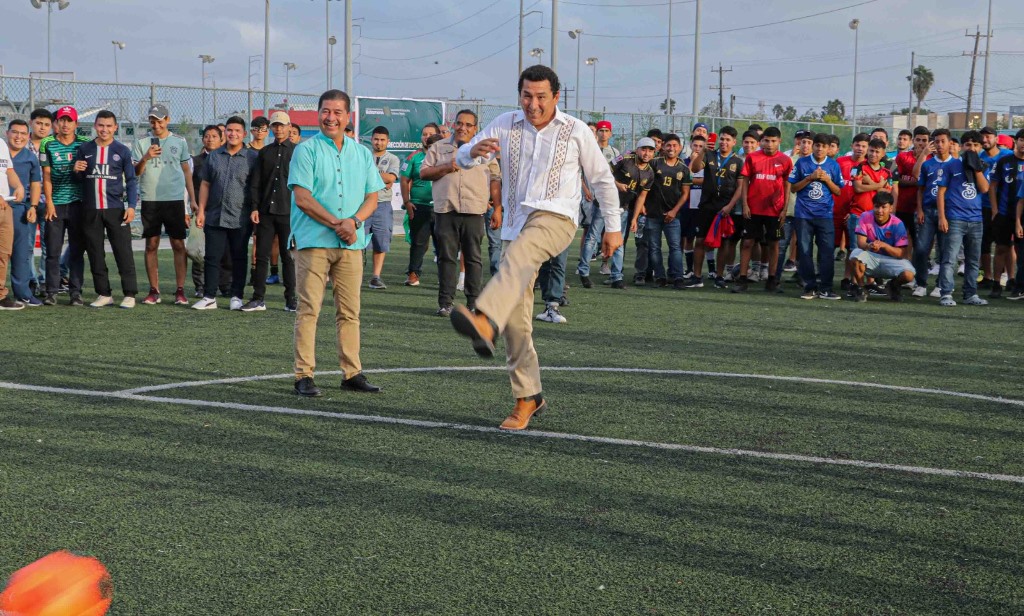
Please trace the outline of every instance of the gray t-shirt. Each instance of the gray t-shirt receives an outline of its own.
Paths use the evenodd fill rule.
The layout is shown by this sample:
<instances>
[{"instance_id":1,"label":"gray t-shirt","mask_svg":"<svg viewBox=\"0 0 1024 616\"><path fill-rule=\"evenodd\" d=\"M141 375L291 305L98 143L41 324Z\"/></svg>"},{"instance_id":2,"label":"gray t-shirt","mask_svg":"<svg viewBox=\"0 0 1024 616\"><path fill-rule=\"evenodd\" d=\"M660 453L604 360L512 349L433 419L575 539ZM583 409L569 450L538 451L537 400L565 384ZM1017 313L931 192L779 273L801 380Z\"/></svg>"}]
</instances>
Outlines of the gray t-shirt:
<instances>
[{"instance_id":1,"label":"gray t-shirt","mask_svg":"<svg viewBox=\"0 0 1024 616\"><path fill-rule=\"evenodd\" d=\"M140 192L142 201L182 201L186 193L185 181L182 164L191 160L187 142L183 138L170 133L167 137L160 139L161 153L159 157L148 161L143 172L139 177ZM139 163L157 137L142 137L135 141L131 150L134 163Z\"/></svg>"},{"instance_id":2,"label":"gray t-shirt","mask_svg":"<svg viewBox=\"0 0 1024 616\"><path fill-rule=\"evenodd\" d=\"M389 152L385 152L379 156L374 153L374 162L379 172L393 174L397 183L400 172L400 162L397 156ZM392 199L393 191L393 187L386 187L378 192L378 204L385 203L389 203Z\"/></svg>"}]
</instances>

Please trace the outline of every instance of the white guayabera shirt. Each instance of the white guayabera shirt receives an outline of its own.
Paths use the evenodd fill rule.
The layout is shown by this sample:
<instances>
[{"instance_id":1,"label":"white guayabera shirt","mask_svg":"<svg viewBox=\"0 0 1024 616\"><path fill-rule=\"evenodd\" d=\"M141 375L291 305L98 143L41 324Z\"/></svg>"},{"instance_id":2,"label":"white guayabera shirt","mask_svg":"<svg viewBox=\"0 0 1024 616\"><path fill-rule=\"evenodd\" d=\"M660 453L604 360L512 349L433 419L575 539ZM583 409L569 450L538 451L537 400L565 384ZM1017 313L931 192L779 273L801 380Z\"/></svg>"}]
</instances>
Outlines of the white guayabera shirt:
<instances>
[{"instance_id":1,"label":"white guayabera shirt","mask_svg":"<svg viewBox=\"0 0 1024 616\"><path fill-rule=\"evenodd\" d=\"M578 225L582 188L581 171L588 179L600 208L607 232L621 231L621 208L610 167L587 124L556 109L555 118L539 132L527 121L522 110L502 114L481 131L468 143L460 147L456 159L458 166L467 169L487 162L495 156L472 158L470 153L475 144L484 139L497 138L500 145L500 165L502 180L503 223L501 233L502 240L509 241L517 237L529 214L535 210L549 211L567 217Z\"/></svg>"}]
</instances>

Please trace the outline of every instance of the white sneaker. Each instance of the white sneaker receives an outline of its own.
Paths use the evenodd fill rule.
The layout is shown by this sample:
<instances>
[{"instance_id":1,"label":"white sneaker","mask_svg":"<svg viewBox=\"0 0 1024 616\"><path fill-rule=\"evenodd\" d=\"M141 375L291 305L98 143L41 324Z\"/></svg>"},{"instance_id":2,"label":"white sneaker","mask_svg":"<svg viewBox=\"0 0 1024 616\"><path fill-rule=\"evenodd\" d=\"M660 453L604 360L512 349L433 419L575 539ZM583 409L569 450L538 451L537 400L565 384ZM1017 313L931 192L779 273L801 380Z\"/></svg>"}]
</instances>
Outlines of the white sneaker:
<instances>
[{"instance_id":1,"label":"white sneaker","mask_svg":"<svg viewBox=\"0 0 1024 616\"><path fill-rule=\"evenodd\" d=\"M133 296L125 296L120 304L119 308L126 309L133 309L136 305L136 298Z\"/></svg>"},{"instance_id":2,"label":"white sneaker","mask_svg":"<svg viewBox=\"0 0 1024 616\"><path fill-rule=\"evenodd\" d=\"M1009 280L1008 274L1004 272L1000 277L1000 281L999 283L1001 287L1005 288Z\"/></svg>"},{"instance_id":3,"label":"white sneaker","mask_svg":"<svg viewBox=\"0 0 1024 616\"><path fill-rule=\"evenodd\" d=\"M958 266L957 270L957 274L962 275L964 274L965 270L965 265L962 261Z\"/></svg>"},{"instance_id":4,"label":"white sneaker","mask_svg":"<svg viewBox=\"0 0 1024 616\"><path fill-rule=\"evenodd\" d=\"M979 306L983 306L988 305L988 301L979 297L976 294L962 301L964 305Z\"/></svg>"},{"instance_id":5,"label":"white sneaker","mask_svg":"<svg viewBox=\"0 0 1024 616\"><path fill-rule=\"evenodd\" d=\"M768 266L762 266L760 273L760 280L768 281L769 277Z\"/></svg>"},{"instance_id":6,"label":"white sneaker","mask_svg":"<svg viewBox=\"0 0 1024 616\"><path fill-rule=\"evenodd\" d=\"M102 296L98 296L96 300L90 304L91 307L96 308L111 306L114 304L113 298L110 296L104 296L100 295Z\"/></svg>"},{"instance_id":7,"label":"white sneaker","mask_svg":"<svg viewBox=\"0 0 1024 616\"><path fill-rule=\"evenodd\" d=\"M942 296L941 290L939 287L935 287L929 295L930 297L935 298L941 298Z\"/></svg>"},{"instance_id":8,"label":"white sneaker","mask_svg":"<svg viewBox=\"0 0 1024 616\"><path fill-rule=\"evenodd\" d=\"M240 311L244 303L242 299L237 297L232 297L229 305L229 309L233 311Z\"/></svg>"},{"instance_id":9,"label":"white sneaker","mask_svg":"<svg viewBox=\"0 0 1024 616\"><path fill-rule=\"evenodd\" d=\"M929 268L928 273L931 276L937 276L940 272L940 265L938 264L934 264Z\"/></svg>"},{"instance_id":10,"label":"white sneaker","mask_svg":"<svg viewBox=\"0 0 1024 616\"><path fill-rule=\"evenodd\" d=\"M205 298L200 299L191 306L191 308L199 310L208 310L217 309L217 302L215 298Z\"/></svg>"},{"instance_id":11,"label":"white sneaker","mask_svg":"<svg viewBox=\"0 0 1024 616\"><path fill-rule=\"evenodd\" d=\"M927 287L922 285L923 286L916 286L913 290L911 294L914 297L925 297L927 294Z\"/></svg>"},{"instance_id":12,"label":"white sneaker","mask_svg":"<svg viewBox=\"0 0 1024 616\"><path fill-rule=\"evenodd\" d=\"M600 274L605 275L610 275L611 273L610 264L606 259L603 263L599 271Z\"/></svg>"},{"instance_id":13,"label":"white sneaker","mask_svg":"<svg viewBox=\"0 0 1024 616\"><path fill-rule=\"evenodd\" d=\"M940 302L940 306L947 307L955 307L956 303L950 295L946 295L941 297Z\"/></svg>"},{"instance_id":14,"label":"white sneaker","mask_svg":"<svg viewBox=\"0 0 1024 616\"><path fill-rule=\"evenodd\" d=\"M726 282L731 282L734 280L731 268L728 268L725 272L723 277L723 281Z\"/></svg>"},{"instance_id":15,"label":"white sneaker","mask_svg":"<svg viewBox=\"0 0 1024 616\"><path fill-rule=\"evenodd\" d=\"M553 323L566 323L567 319L559 312L557 304L549 304L546 309L535 317L536 320Z\"/></svg>"}]
</instances>

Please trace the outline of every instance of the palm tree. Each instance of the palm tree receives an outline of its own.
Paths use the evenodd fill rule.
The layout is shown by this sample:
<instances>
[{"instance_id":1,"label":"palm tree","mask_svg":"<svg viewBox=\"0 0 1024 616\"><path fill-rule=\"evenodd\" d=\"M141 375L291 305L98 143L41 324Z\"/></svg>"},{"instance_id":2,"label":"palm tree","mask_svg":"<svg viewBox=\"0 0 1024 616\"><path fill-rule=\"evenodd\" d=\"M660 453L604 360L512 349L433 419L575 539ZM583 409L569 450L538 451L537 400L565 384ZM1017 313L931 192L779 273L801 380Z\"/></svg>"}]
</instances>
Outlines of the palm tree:
<instances>
[{"instance_id":1,"label":"palm tree","mask_svg":"<svg viewBox=\"0 0 1024 616\"><path fill-rule=\"evenodd\" d=\"M782 118L785 112L785 108L780 104L776 104L772 109L773 115L777 120Z\"/></svg>"},{"instance_id":2,"label":"palm tree","mask_svg":"<svg viewBox=\"0 0 1024 616\"><path fill-rule=\"evenodd\" d=\"M916 113L920 113L922 103L931 87L934 85L934 75L932 71L923 65L915 66L913 73L912 89L917 100Z\"/></svg>"}]
</instances>

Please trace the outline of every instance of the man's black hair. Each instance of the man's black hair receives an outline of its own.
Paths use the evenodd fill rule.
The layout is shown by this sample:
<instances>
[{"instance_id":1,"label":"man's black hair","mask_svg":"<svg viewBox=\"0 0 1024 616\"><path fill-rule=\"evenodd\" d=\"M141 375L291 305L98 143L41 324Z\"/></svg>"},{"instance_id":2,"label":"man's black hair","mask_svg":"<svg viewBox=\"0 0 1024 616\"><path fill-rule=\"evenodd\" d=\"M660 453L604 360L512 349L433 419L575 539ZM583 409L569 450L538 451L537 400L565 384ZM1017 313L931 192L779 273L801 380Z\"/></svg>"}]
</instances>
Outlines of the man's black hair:
<instances>
[{"instance_id":1,"label":"man's black hair","mask_svg":"<svg viewBox=\"0 0 1024 616\"><path fill-rule=\"evenodd\" d=\"M831 134L830 136L829 134L829 144L831 145L833 144L837 146L841 145L841 140L838 135Z\"/></svg>"},{"instance_id":2,"label":"man's black hair","mask_svg":"<svg viewBox=\"0 0 1024 616\"><path fill-rule=\"evenodd\" d=\"M663 140L664 134L660 129L656 128L651 128L653 129L648 130L646 136L650 138L657 138Z\"/></svg>"},{"instance_id":3,"label":"man's black hair","mask_svg":"<svg viewBox=\"0 0 1024 616\"><path fill-rule=\"evenodd\" d=\"M748 131L762 131L763 133L763 128L760 124L754 123L748 127Z\"/></svg>"},{"instance_id":4,"label":"man's black hair","mask_svg":"<svg viewBox=\"0 0 1024 616\"><path fill-rule=\"evenodd\" d=\"M718 131L720 135L729 135L735 139L738 135L737 131L734 127L730 126L724 126Z\"/></svg>"},{"instance_id":5,"label":"man's black hair","mask_svg":"<svg viewBox=\"0 0 1024 616\"><path fill-rule=\"evenodd\" d=\"M37 108L31 112L30 116L30 120L34 120L40 118L45 118L53 121L53 114L48 109L42 108Z\"/></svg>"},{"instance_id":6,"label":"man's black hair","mask_svg":"<svg viewBox=\"0 0 1024 616\"><path fill-rule=\"evenodd\" d=\"M874 139L870 139L869 144L868 144L870 148L879 148L883 150L886 148L886 144L883 140L876 138L872 138Z\"/></svg>"},{"instance_id":7,"label":"man's black hair","mask_svg":"<svg viewBox=\"0 0 1024 616\"><path fill-rule=\"evenodd\" d=\"M202 134L204 137L208 132L213 131L217 131L218 135L220 134L220 127L211 124L204 127Z\"/></svg>"},{"instance_id":8,"label":"man's black hair","mask_svg":"<svg viewBox=\"0 0 1024 616\"><path fill-rule=\"evenodd\" d=\"M94 120L107 119L112 119L117 125L117 119L116 115L112 112L104 109L97 112Z\"/></svg>"},{"instance_id":9,"label":"man's black hair","mask_svg":"<svg viewBox=\"0 0 1024 616\"><path fill-rule=\"evenodd\" d=\"M862 132L855 135L852 140L852 143L863 142L870 142L871 140L870 135Z\"/></svg>"},{"instance_id":10,"label":"man's black hair","mask_svg":"<svg viewBox=\"0 0 1024 616\"><path fill-rule=\"evenodd\" d=\"M246 128L246 123L244 119L239 116L231 116L226 120L225 125L226 126L233 124L240 125L242 126L243 130Z\"/></svg>"},{"instance_id":11,"label":"man's black hair","mask_svg":"<svg viewBox=\"0 0 1024 616\"><path fill-rule=\"evenodd\" d=\"M877 132L879 132L883 133L888 139L889 135L886 129L881 127L876 127L871 131L871 135Z\"/></svg>"},{"instance_id":12,"label":"man's black hair","mask_svg":"<svg viewBox=\"0 0 1024 616\"><path fill-rule=\"evenodd\" d=\"M664 135L663 139L663 143L666 143L670 141L674 141L681 144L682 143L681 139L678 134L673 133L669 133Z\"/></svg>"},{"instance_id":13,"label":"man's black hair","mask_svg":"<svg viewBox=\"0 0 1024 616\"><path fill-rule=\"evenodd\" d=\"M884 205L891 205L895 202L891 193L891 192L882 191L878 191L873 198L872 201L875 207L880 207Z\"/></svg>"},{"instance_id":14,"label":"man's black hair","mask_svg":"<svg viewBox=\"0 0 1024 616\"><path fill-rule=\"evenodd\" d=\"M702 141L706 143L707 142L707 138L700 134L693 134L690 139L691 143L695 141Z\"/></svg>"},{"instance_id":15,"label":"man's black hair","mask_svg":"<svg viewBox=\"0 0 1024 616\"><path fill-rule=\"evenodd\" d=\"M960 142L962 143L973 142L981 144L982 142L982 137L980 132L975 130L969 130L961 135Z\"/></svg>"},{"instance_id":16,"label":"man's black hair","mask_svg":"<svg viewBox=\"0 0 1024 616\"><path fill-rule=\"evenodd\" d=\"M759 138L755 131L749 131L749 130L745 132L744 133L741 138L740 141L745 140L748 136L758 142Z\"/></svg>"},{"instance_id":17,"label":"man's black hair","mask_svg":"<svg viewBox=\"0 0 1024 616\"><path fill-rule=\"evenodd\" d=\"M912 136L914 137L922 135L929 136L930 134L929 130L924 126L917 126L913 131Z\"/></svg>"},{"instance_id":18,"label":"man's black hair","mask_svg":"<svg viewBox=\"0 0 1024 616\"><path fill-rule=\"evenodd\" d=\"M831 141L832 135L823 133L817 133L813 138L813 144L819 144L827 146Z\"/></svg>"},{"instance_id":19,"label":"man's black hair","mask_svg":"<svg viewBox=\"0 0 1024 616\"><path fill-rule=\"evenodd\" d=\"M269 127L270 123L268 119L264 116L260 116L253 119L251 123L251 128Z\"/></svg>"},{"instance_id":20,"label":"man's black hair","mask_svg":"<svg viewBox=\"0 0 1024 616\"><path fill-rule=\"evenodd\" d=\"M522 92L524 81L539 82L544 81L548 81L551 87L551 91L555 95L559 94L560 84L557 74L549 67L542 65L535 65L525 69L520 76L518 81L517 92Z\"/></svg>"},{"instance_id":21,"label":"man's black hair","mask_svg":"<svg viewBox=\"0 0 1024 616\"><path fill-rule=\"evenodd\" d=\"M781 139L781 131L777 127L771 126L763 130L761 137L764 138L772 138L772 137Z\"/></svg>"},{"instance_id":22,"label":"man's black hair","mask_svg":"<svg viewBox=\"0 0 1024 616\"><path fill-rule=\"evenodd\" d=\"M907 135L905 136L913 137L913 133L910 130L906 129L901 129L898 134L898 136L902 136Z\"/></svg>"},{"instance_id":23,"label":"man's black hair","mask_svg":"<svg viewBox=\"0 0 1024 616\"><path fill-rule=\"evenodd\" d=\"M455 119L457 120L459 116L468 114L472 116L475 124L479 124L479 119L477 114L473 111L469 109L463 109L456 112Z\"/></svg>"},{"instance_id":24,"label":"man's black hair","mask_svg":"<svg viewBox=\"0 0 1024 616\"><path fill-rule=\"evenodd\" d=\"M345 105L346 111L351 111L351 103L349 95L342 91L336 89L332 89L325 92L319 97L317 109L318 111L322 108L325 101L332 100L339 100L344 101Z\"/></svg>"},{"instance_id":25,"label":"man's black hair","mask_svg":"<svg viewBox=\"0 0 1024 616\"><path fill-rule=\"evenodd\" d=\"M932 131L931 135L931 139L934 140L938 137L944 135L948 138L952 140L952 136L949 130L945 128L939 128Z\"/></svg>"},{"instance_id":26,"label":"man's black hair","mask_svg":"<svg viewBox=\"0 0 1024 616\"><path fill-rule=\"evenodd\" d=\"M8 131L15 126L23 126L27 129L29 128L28 124L24 119L16 118L9 121L8 126Z\"/></svg>"},{"instance_id":27,"label":"man's black hair","mask_svg":"<svg viewBox=\"0 0 1024 616\"><path fill-rule=\"evenodd\" d=\"M390 138L390 133L387 127L383 126L376 126L371 133L371 137L378 134L382 134Z\"/></svg>"}]
</instances>

